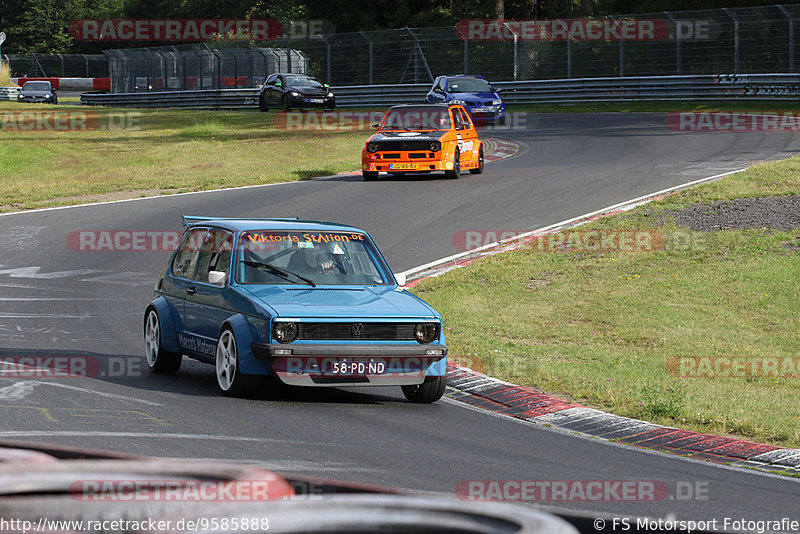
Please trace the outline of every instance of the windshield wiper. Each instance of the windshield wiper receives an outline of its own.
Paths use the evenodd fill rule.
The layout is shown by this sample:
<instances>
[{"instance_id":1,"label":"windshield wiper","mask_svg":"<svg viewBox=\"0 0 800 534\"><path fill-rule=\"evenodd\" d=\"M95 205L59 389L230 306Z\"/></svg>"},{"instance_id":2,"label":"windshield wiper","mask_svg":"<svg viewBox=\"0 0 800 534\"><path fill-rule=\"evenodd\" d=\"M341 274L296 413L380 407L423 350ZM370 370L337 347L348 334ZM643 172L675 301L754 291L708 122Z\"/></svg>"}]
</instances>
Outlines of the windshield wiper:
<instances>
[{"instance_id":1,"label":"windshield wiper","mask_svg":"<svg viewBox=\"0 0 800 534\"><path fill-rule=\"evenodd\" d=\"M295 283L299 283L289 278L290 275L295 277L316 288L316 284L311 280L291 271L287 271L267 263L257 261L243 260L242 263L249 266L260 268L264 268L280 276L286 280Z\"/></svg>"}]
</instances>

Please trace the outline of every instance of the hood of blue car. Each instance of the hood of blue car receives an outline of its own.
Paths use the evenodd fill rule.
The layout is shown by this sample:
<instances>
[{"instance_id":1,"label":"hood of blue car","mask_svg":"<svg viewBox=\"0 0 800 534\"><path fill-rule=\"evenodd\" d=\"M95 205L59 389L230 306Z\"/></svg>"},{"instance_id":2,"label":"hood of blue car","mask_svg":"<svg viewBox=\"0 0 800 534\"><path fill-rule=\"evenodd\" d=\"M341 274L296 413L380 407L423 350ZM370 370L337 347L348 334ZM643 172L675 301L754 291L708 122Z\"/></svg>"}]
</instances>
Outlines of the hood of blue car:
<instances>
[{"instance_id":1,"label":"hood of blue car","mask_svg":"<svg viewBox=\"0 0 800 534\"><path fill-rule=\"evenodd\" d=\"M325 287L261 285L249 285L244 289L265 305L271 308L281 317L376 318L431 317L437 315L429 306L410 293L396 290L391 286L358 287Z\"/></svg>"},{"instance_id":2,"label":"hood of blue car","mask_svg":"<svg viewBox=\"0 0 800 534\"><path fill-rule=\"evenodd\" d=\"M494 100L498 100L502 98L498 94L489 92L485 92L483 93L449 93L451 99L463 100L469 104L473 104L478 103L482 104Z\"/></svg>"}]
</instances>

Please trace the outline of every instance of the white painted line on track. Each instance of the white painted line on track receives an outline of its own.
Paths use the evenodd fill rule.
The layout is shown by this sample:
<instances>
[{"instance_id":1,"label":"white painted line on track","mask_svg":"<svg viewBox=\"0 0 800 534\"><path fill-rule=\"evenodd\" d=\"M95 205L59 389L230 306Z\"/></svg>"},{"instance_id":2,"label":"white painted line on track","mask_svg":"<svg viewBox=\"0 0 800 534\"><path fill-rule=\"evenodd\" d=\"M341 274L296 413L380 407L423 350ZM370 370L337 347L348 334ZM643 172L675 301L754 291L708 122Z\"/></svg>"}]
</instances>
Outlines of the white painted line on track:
<instances>
[{"instance_id":1,"label":"white painted line on track","mask_svg":"<svg viewBox=\"0 0 800 534\"><path fill-rule=\"evenodd\" d=\"M590 217L625 208L629 209L648 202L652 198L702 183L745 171L746 167L741 169L725 172L661 190L591 212L521 234L467 251L462 252L412 268L401 273L407 276L468 256L506 244L521 240L536 234L546 232Z\"/></svg>"},{"instance_id":2,"label":"white painted line on track","mask_svg":"<svg viewBox=\"0 0 800 534\"><path fill-rule=\"evenodd\" d=\"M163 406L163 404L152 401L116 394L103 392L81 387L52 382L38 381L19 381L7 387L0 388L0 399L5 400L19 400L30 395L36 386L44 385L86 393L108 398L140 403L153 406ZM24 368L27 369L36 370L33 368ZM0 373L1 379L4 373Z\"/></svg>"},{"instance_id":3,"label":"white painted line on track","mask_svg":"<svg viewBox=\"0 0 800 534\"><path fill-rule=\"evenodd\" d=\"M38 431L27 430L23 431L0 431L0 437L94 437L127 438L178 439L250 442L261 442L298 444L326 446L340 446L349 447L349 445L341 445L328 442L311 442L286 439L279 439L260 437L232 436L201 434L160 433L148 432L121 432L99 431Z\"/></svg>"}]
</instances>

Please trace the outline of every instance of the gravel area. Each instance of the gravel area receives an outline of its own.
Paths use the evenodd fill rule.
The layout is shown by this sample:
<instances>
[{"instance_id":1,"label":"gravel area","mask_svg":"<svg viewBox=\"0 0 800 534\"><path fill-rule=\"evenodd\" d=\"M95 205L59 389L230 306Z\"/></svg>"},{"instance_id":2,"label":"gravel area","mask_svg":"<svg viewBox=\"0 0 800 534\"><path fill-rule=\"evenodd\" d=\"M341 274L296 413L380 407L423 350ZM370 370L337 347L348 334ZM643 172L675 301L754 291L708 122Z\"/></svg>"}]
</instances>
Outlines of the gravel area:
<instances>
[{"instance_id":1,"label":"gravel area","mask_svg":"<svg viewBox=\"0 0 800 534\"><path fill-rule=\"evenodd\" d=\"M800 228L800 195L754 198L719 201L708 204L695 204L679 212L672 213L676 224L688 227L693 230L705 231L741 229L759 229L763 228L787 231Z\"/></svg>"}]
</instances>

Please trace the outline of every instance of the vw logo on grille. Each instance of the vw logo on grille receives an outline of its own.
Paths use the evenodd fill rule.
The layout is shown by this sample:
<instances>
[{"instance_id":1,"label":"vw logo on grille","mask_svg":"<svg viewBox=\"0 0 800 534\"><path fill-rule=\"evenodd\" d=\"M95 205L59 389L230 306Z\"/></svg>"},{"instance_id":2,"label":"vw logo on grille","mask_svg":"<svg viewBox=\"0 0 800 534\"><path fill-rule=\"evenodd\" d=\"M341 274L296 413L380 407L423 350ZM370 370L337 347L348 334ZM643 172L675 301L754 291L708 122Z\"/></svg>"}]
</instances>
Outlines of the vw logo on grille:
<instances>
[{"instance_id":1,"label":"vw logo on grille","mask_svg":"<svg viewBox=\"0 0 800 534\"><path fill-rule=\"evenodd\" d=\"M361 336L364 332L364 325L361 323L356 323L352 325L351 331L353 335L357 337Z\"/></svg>"}]
</instances>

